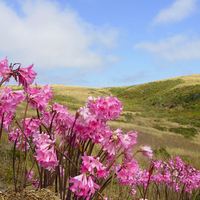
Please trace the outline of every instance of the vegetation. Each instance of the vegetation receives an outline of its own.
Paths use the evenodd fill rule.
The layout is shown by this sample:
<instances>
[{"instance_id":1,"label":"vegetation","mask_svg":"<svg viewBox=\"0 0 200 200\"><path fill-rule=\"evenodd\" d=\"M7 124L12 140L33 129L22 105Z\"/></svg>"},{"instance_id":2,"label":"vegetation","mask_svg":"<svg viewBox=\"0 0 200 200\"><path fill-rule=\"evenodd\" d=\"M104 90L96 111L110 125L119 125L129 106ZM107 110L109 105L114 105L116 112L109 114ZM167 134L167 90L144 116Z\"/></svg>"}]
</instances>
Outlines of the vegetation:
<instances>
[{"instance_id":1,"label":"vegetation","mask_svg":"<svg viewBox=\"0 0 200 200\"><path fill-rule=\"evenodd\" d=\"M200 129L200 84L196 82L189 83L189 79L187 76L187 80L183 77L179 78L171 79L149 83L133 86L105 88L91 88L67 86L53 86L53 91L55 94L51 102L52 105L55 102L67 105L69 110L75 112L81 106L83 106L88 96L98 97L103 95L107 97L111 94L123 102L123 112L119 119L109 122L110 127L114 129L117 127L123 128L124 132L132 130L138 131L138 143L148 144L151 145L156 157L166 158L170 157L179 156L188 163L192 164L195 168L200 169L199 160L200 155L199 151L200 145L200 137L199 133ZM0 151L0 157L6 159L1 159L0 164L2 167L2 172L8 176L12 176L12 170L6 170L6 166L8 162L12 163L13 149L8 149L5 151ZM19 152L15 150L15 157L19 157ZM20 105L18 112L19 114L22 109L23 105ZM16 116L17 118L21 118L21 116ZM1 172L0 176L3 177ZM0 149L6 149L4 147ZM141 159L139 162L143 162Z\"/></svg>"},{"instance_id":2,"label":"vegetation","mask_svg":"<svg viewBox=\"0 0 200 200\"><path fill-rule=\"evenodd\" d=\"M161 131L166 131L167 129L167 128L159 125L156 125L152 127Z\"/></svg>"},{"instance_id":3,"label":"vegetation","mask_svg":"<svg viewBox=\"0 0 200 200\"><path fill-rule=\"evenodd\" d=\"M182 135L186 137L186 138L190 138L195 137L198 133L196 129L194 128L190 128L178 127L176 128L170 128L169 131L177 133Z\"/></svg>"},{"instance_id":4,"label":"vegetation","mask_svg":"<svg viewBox=\"0 0 200 200\"><path fill-rule=\"evenodd\" d=\"M158 81L137 85L118 87L96 88L65 86L53 86L53 92L55 93L54 100L67 105L69 110L73 112L81 106L87 97L91 95L94 97L103 96L107 97L111 94L123 102L123 112L119 119L114 120L113 122L109 122L112 128L120 127L127 131L132 130L136 130L140 133L138 135L139 142L142 142L146 144L150 144L154 149L163 147L164 144L171 156L185 156L185 154L194 166L200 169L200 165L196 161L195 157L200 156L199 150L200 146L200 138L199 134L200 120L200 114L199 110L200 104L199 98L200 94L200 75L196 75L186 76L170 79Z\"/></svg>"}]
</instances>

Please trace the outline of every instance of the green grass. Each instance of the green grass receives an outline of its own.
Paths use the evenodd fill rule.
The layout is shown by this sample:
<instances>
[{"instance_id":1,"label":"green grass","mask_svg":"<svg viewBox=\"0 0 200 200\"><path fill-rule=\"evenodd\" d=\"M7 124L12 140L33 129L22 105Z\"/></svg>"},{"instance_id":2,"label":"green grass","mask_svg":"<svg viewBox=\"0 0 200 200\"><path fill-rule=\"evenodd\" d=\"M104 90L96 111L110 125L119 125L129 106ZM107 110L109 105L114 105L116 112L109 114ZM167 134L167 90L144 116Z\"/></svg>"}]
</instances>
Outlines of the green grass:
<instances>
[{"instance_id":1,"label":"green grass","mask_svg":"<svg viewBox=\"0 0 200 200\"><path fill-rule=\"evenodd\" d=\"M119 100L123 101L123 107L124 111L140 112L143 117L164 117L173 122L179 123L181 125L190 125L194 127L200 127L200 84L189 85L185 85L181 87L177 86L184 84L184 79L177 79L153 82L134 86L120 87L110 88L110 92L115 96L119 98Z\"/></svg>"},{"instance_id":2,"label":"green grass","mask_svg":"<svg viewBox=\"0 0 200 200\"><path fill-rule=\"evenodd\" d=\"M51 104L55 102L59 103L60 104L67 105L68 108L72 110L76 110L85 104L85 102L79 100L71 96L65 94L65 95L55 93L53 98L51 100Z\"/></svg>"},{"instance_id":3,"label":"green grass","mask_svg":"<svg viewBox=\"0 0 200 200\"><path fill-rule=\"evenodd\" d=\"M170 132L174 132L178 134L180 134L187 138L191 138L195 137L198 133L196 129L194 128L187 128L181 127L177 127L175 128L170 128L169 130Z\"/></svg>"},{"instance_id":4,"label":"green grass","mask_svg":"<svg viewBox=\"0 0 200 200\"><path fill-rule=\"evenodd\" d=\"M171 157L170 153L167 151L165 147L160 147L162 148L154 149L153 153L155 154L153 155L157 157L160 156L163 158Z\"/></svg>"},{"instance_id":5,"label":"green grass","mask_svg":"<svg viewBox=\"0 0 200 200\"><path fill-rule=\"evenodd\" d=\"M159 125L156 125L152 127L154 128L161 131L166 131L167 129L167 128Z\"/></svg>"}]
</instances>

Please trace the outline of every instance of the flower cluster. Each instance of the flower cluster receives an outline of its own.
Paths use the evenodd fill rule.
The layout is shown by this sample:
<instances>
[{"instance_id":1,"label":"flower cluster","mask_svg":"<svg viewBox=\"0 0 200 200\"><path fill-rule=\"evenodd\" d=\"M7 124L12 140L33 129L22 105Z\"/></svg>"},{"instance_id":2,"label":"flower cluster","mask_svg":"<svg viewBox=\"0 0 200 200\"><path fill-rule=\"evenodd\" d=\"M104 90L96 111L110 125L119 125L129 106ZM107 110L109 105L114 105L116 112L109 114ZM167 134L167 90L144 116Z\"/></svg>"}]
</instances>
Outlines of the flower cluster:
<instances>
[{"instance_id":1,"label":"flower cluster","mask_svg":"<svg viewBox=\"0 0 200 200\"><path fill-rule=\"evenodd\" d=\"M24 95L23 91L12 91L12 87L8 88L6 85L5 88L0 90L0 120L3 121L3 126L6 131L8 131L8 129L12 120L12 116L13 116L17 107L21 102L23 99L24 101Z\"/></svg>"},{"instance_id":2,"label":"flower cluster","mask_svg":"<svg viewBox=\"0 0 200 200\"><path fill-rule=\"evenodd\" d=\"M87 156L85 153L85 155L81 157L83 161L82 160L82 165L80 166L81 170L80 171L81 175L75 176L77 177L70 178L69 182L74 184L69 188L79 197L83 196L84 197L88 197L85 199L90 199L93 194L94 196L95 191L94 188L98 189L101 187L97 184L96 184L94 180L97 179L94 177L102 178L106 179L108 175L108 171L106 171L106 166L105 166L99 161L100 159L99 158L95 158L95 156Z\"/></svg>"},{"instance_id":3,"label":"flower cluster","mask_svg":"<svg viewBox=\"0 0 200 200\"><path fill-rule=\"evenodd\" d=\"M84 173L86 172L93 175L98 177L99 178L106 178L108 176L108 172L106 170L106 166L105 166L100 162L100 158L95 158L95 156L87 156L85 153L85 155L81 157L83 161L82 160L82 165L79 167L81 168L80 173Z\"/></svg>"},{"instance_id":4,"label":"flower cluster","mask_svg":"<svg viewBox=\"0 0 200 200\"><path fill-rule=\"evenodd\" d=\"M23 85L25 89L26 90L28 86L32 84L34 80L36 75L37 75L33 69L32 71L33 64L31 65L27 68L24 68L20 67L16 70L12 71L14 72L13 75L16 81L19 82L19 85Z\"/></svg>"},{"instance_id":5,"label":"flower cluster","mask_svg":"<svg viewBox=\"0 0 200 200\"><path fill-rule=\"evenodd\" d=\"M85 105L89 108L89 112L95 115L98 120L102 122L106 122L110 120L113 120L119 117L122 111L122 107L121 105L122 103L115 97L111 96L106 98L102 97L95 98L89 97L88 100L88 104Z\"/></svg>"},{"instance_id":6,"label":"flower cluster","mask_svg":"<svg viewBox=\"0 0 200 200\"><path fill-rule=\"evenodd\" d=\"M157 188L164 183L169 189L180 193L184 190L187 194L200 187L200 172L193 167L184 164L180 158L171 159L167 162L159 160L150 162L150 170L142 170L134 157L137 153L141 153L151 161L153 157L153 153L150 147L145 145L139 147L135 152L134 149L137 143L137 131L130 131L125 133L118 127L114 132L107 122L118 118L122 112L122 103L116 98L112 96L95 98L90 96L85 105L78 110L75 115L69 113L66 106L60 105L56 103L49 104L53 95L51 91L52 88L47 85L40 87L35 82L35 86L31 86L37 74L32 70L33 64L26 68L22 68L20 64L16 64L8 66L8 61L6 57L0 64L0 75L2 78L0 86L12 77L23 87L23 91L14 91L6 86L0 90L0 137L3 127L7 132L9 137L9 141L15 143L14 147L28 154L27 152L32 153L33 163L36 163L39 175L39 180L33 179L33 171L27 171L25 178L26 181L31 181L37 187L46 187L55 183L56 187L59 181L59 188L62 199L71 199L73 195L77 199L91 199L101 197L102 199L103 190L116 179L120 185L124 185L129 187L129 193L137 196L136 189L142 187L144 192L150 184L154 184ZM27 105L24 118L18 121L15 117L16 108L22 101L26 101ZM36 111L35 116L27 117L26 112L31 107ZM10 126L13 118L16 125ZM145 200L145 192L141 195ZM18 69L12 69L17 65ZM119 157L122 162L118 162ZM104 199L111 199L106 197Z\"/></svg>"},{"instance_id":7,"label":"flower cluster","mask_svg":"<svg viewBox=\"0 0 200 200\"><path fill-rule=\"evenodd\" d=\"M34 109L36 108L40 110L40 111L44 111L45 110L47 105L49 104L50 100L53 96L53 94L51 92L52 87L50 87L47 85L45 85L42 87L37 86L37 84L35 84L35 87L28 87L27 90L28 93L27 98L26 100L30 101L29 104L29 106L33 107Z\"/></svg>"},{"instance_id":8,"label":"flower cluster","mask_svg":"<svg viewBox=\"0 0 200 200\"><path fill-rule=\"evenodd\" d=\"M33 64L31 65L27 68L22 68L20 63L19 65L18 63L19 67L16 69L14 69L14 66L17 65L17 64L12 65L8 66L8 60L6 56L5 59L1 61L0 62L0 76L2 76L2 79L0 83L1 86L3 82L8 82L13 75L14 79L18 82L18 84L23 86L26 91L27 89L27 87L32 84L37 74L33 69L32 71Z\"/></svg>"},{"instance_id":9,"label":"flower cluster","mask_svg":"<svg viewBox=\"0 0 200 200\"><path fill-rule=\"evenodd\" d=\"M69 189L73 192L74 192L77 197L86 197L86 200L89 200L94 193L95 193L95 189L99 189L101 187L95 183L90 175L88 175L85 173L84 173L79 175L75 177L74 177L69 180L69 183L73 183L73 184Z\"/></svg>"},{"instance_id":10,"label":"flower cluster","mask_svg":"<svg viewBox=\"0 0 200 200\"><path fill-rule=\"evenodd\" d=\"M8 60L6 56L5 59L1 61L0 62L0 77L1 75L3 80L4 79L7 77L7 73L8 75L11 71L11 70L8 65ZM9 80L8 78L7 82Z\"/></svg>"},{"instance_id":11,"label":"flower cluster","mask_svg":"<svg viewBox=\"0 0 200 200\"><path fill-rule=\"evenodd\" d=\"M56 152L55 153L55 148L53 145L50 149L48 148L42 149L40 145L38 149L36 149L36 151L37 155L35 157L38 162L39 165L44 168L50 171L50 170L54 170L55 166L58 166L59 162L57 159Z\"/></svg>"},{"instance_id":12,"label":"flower cluster","mask_svg":"<svg viewBox=\"0 0 200 200\"><path fill-rule=\"evenodd\" d=\"M196 170L193 166L184 164L184 163L178 156L174 159L172 158L167 162L159 160L154 162L151 162L154 164L155 168L155 172L152 176L151 179L152 183L153 181L158 183L160 185L163 181L167 187L177 192L181 192L183 188L185 192L192 193L193 190L197 190L200 186L200 171Z\"/></svg>"},{"instance_id":13,"label":"flower cluster","mask_svg":"<svg viewBox=\"0 0 200 200\"><path fill-rule=\"evenodd\" d=\"M141 171L141 170L136 160L134 159L133 158L130 162L126 163L125 163L122 165L118 165L118 169L116 173L117 175L117 177L115 178L119 179L120 186L121 185L129 185L134 187L136 186L138 181L138 177Z\"/></svg>"}]
</instances>

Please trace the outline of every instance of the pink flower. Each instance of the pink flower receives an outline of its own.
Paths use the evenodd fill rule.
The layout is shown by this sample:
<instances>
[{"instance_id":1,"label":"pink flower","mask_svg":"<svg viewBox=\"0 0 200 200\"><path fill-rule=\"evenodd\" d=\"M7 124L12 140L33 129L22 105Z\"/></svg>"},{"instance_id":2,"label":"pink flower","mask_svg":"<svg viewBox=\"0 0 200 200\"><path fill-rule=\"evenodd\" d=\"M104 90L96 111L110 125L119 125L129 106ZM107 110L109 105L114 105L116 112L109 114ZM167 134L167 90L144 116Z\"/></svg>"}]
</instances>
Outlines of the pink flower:
<instances>
[{"instance_id":1,"label":"pink flower","mask_svg":"<svg viewBox=\"0 0 200 200\"><path fill-rule=\"evenodd\" d=\"M4 60L0 61L0 74L2 77L2 74L5 68L8 68L8 62L7 55Z\"/></svg>"},{"instance_id":2,"label":"pink flower","mask_svg":"<svg viewBox=\"0 0 200 200\"><path fill-rule=\"evenodd\" d=\"M2 76L4 80L6 77L7 76L8 76L11 71L11 69L9 69L7 55L4 60L0 61L0 76ZM9 80L10 79L6 80L9 81Z\"/></svg>"},{"instance_id":3,"label":"pink flower","mask_svg":"<svg viewBox=\"0 0 200 200\"><path fill-rule=\"evenodd\" d=\"M26 171L26 179L27 181L31 181L32 183L35 187L37 190L39 183L40 182L36 180L38 179L33 179L33 177L34 171Z\"/></svg>"},{"instance_id":4,"label":"pink flower","mask_svg":"<svg viewBox=\"0 0 200 200\"><path fill-rule=\"evenodd\" d=\"M119 183L125 185L137 185L138 183L138 177L141 172L141 170L136 160L133 158L130 162L126 163L125 163L122 165L117 168L119 168L116 173L117 177L115 178L120 179L119 182Z\"/></svg>"},{"instance_id":5,"label":"pink flower","mask_svg":"<svg viewBox=\"0 0 200 200\"><path fill-rule=\"evenodd\" d=\"M24 98L24 95L22 91L14 92L12 91L12 87L8 88L6 85L5 88L1 90L0 91L0 113L7 113L12 115L15 111L17 107L17 105L21 103L21 102Z\"/></svg>"},{"instance_id":6,"label":"pink flower","mask_svg":"<svg viewBox=\"0 0 200 200\"><path fill-rule=\"evenodd\" d=\"M136 194L136 190L134 189L133 190L132 188L131 193L133 196Z\"/></svg>"},{"instance_id":7,"label":"pink flower","mask_svg":"<svg viewBox=\"0 0 200 200\"><path fill-rule=\"evenodd\" d=\"M95 158L94 156L87 156L84 152L84 156L80 157L83 159L82 165L83 164L80 168L81 168L81 173L85 172L89 172L94 175L95 175L99 178L106 178L108 176L108 172L106 170L106 166L103 165L99 160L99 158Z\"/></svg>"},{"instance_id":8,"label":"pink flower","mask_svg":"<svg viewBox=\"0 0 200 200\"><path fill-rule=\"evenodd\" d=\"M86 173L84 173L82 174L77 176L72 178L72 177L70 178L69 183L73 183L73 184L69 189L73 192L79 197L88 197L85 199L89 200L91 196L95 193L95 189L99 189L101 187L98 185L93 181L91 176L87 176Z\"/></svg>"},{"instance_id":9,"label":"pink flower","mask_svg":"<svg viewBox=\"0 0 200 200\"><path fill-rule=\"evenodd\" d=\"M122 111L122 107L121 105L122 103L116 98L111 95L111 96L104 99L104 97L98 97L97 99L95 98L89 97L88 100L88 104L85 105L89 108L89 109L92 114L96 116L97 119L103 122L105 122L109 120L113 120L117 118L118 118Z\"/></svg>"},{"instance_id":10,"label":"pink flower","mask_svg":"<svg viewBox=\"0 0 200 200\"><path fill-rule=\"evenodd\" d=\"M26 180L30 180L34 178L33 177L34 171L26 171Z\"/></svg>"},{"instance_id":11,"label":"pink flower","mask_svg":"<svg viewBox=\"0 0 200 200\"><path fill-rule=\"evenodd\" d=\"M39 164L40 165L46 169L50 171L50 170L54 170L55 166L58 166L59 162L57 159L56 152L55 154L54 145L53 147L47 150L48 149L36 149L36 151L37 155L35 157Z\"/></svg>"},{"instance_id":12,"label":"pink flower","mask_svg":"<svg viewBox=\"0 0 200 200\"><path fill-rule=\"evenodd\" d=\"M30 101L29 106L32 106L34 109L37 108L41 111L43 111L45 110L47 105L48 105L50 101L53 96L53 94L51 92L52 87L45 86L41 87L36 85L38 84L35 84L35 87L29 87L28 86L27 91L29 95L29 99Z\"/></svg>"},{"instance_id":13,"label":"pink flower","mask_svg":"<svg viewBox=\"0 0 200 200\"><path fill-rule=\"evenodd\" d=\"M39 183L39 180L38 182L36 178L35 181L34 179L32 183L37 190Z\"/></svg>"},{"instance_id":14,"label":"pink flower","mask_svg":"<svg viewBox=\"0 0 200 200\"><path fill-rule=\"evenodd\" d=\"M137 151L139 152L142 152L143 156L148 157L150 159L152 159L153 155L153 151L152 151L150 146L144 146L140 147L141 148Z\"/></svg>"},{"instance_id":15,"label":"pink flower","mask_svg":"<svg viewBox=\"0 0 200 200\"><path fill-rule=\"evenodd\" d=\"M19 85L23 85L25 90L27 90L27 87L32 84L35 78L35 77L37 74L33 69L32 71L33 63L32 65L28 66L30 67L24 68L19 67L17 70L14 74L15 75L13 75L16 81L18 80L19 84Z\"/></svg>"}]
</instances>

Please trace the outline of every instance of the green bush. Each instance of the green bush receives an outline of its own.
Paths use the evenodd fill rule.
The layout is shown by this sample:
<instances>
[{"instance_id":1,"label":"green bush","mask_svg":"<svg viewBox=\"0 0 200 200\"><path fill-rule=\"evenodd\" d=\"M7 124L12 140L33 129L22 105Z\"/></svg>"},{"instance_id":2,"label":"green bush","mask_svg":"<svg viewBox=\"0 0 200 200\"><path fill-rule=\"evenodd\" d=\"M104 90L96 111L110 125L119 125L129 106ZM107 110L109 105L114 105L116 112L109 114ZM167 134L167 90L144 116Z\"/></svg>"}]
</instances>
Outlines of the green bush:
<instances>
[{"instance_id":1,"label":"green bush","mask_svg":"<svg viewBox=\"0 0 200 200\"><path fill-rule=\"evenodd\" d=\"M168 129L165 127L163 127L159 125L156 125L152 127L154 128L161 131L166 131Z\"/></svg>"},{"instance_id":2,"label":"green bush","mask_svg":"<svg viewBox=\"0 0 200 200\"><path fill-rule=\"evenodd\" d=\"M174 118L170 120L170 121L178 123L182 125L185 125L190 124L190 119L186 117L180 116L178 116Z\"/></svg>"},{"instance_id":3,"label":"green bush","mask_svg":"<svg viewBox=\"0 0 200 200\"><path fill-rule=\"evenodd\" d=\"M165 157L171 157L171 156L167 151L165 147L160 147L162 148L156 149L153 151L154 156L155 155L161 155Z\"/></svg>"},{"instance_id":4,"label":"green bush","mask_svg":"<svg viewBox=\"0 0 200 200\"><path fill-rule=\"evenodd\" d=\"M194 128L190 128L179 127L175 128L170 128L169 131L172 132L183 135L184 137L189 138L195 137L198 133L196 129Z\"/></svg>"},{"instance_id":5,"label":"green bush","mask_svg":"<svg viewBox=\"0 0 200 200\"><path fill-rule=\"evenodd\" d=\"M191 123L193 126L200 127L200 119L195 119L191 120Z\"/></svg>"},{"instance_id":6,"label":"green bush","mask_svg":"<svg viewBox=\"0 0 200 200\"><path fill-rule=\"evenodd\" d=\"M127 123L130 123L133 118L133 117L132 113L128 113L124 115Z\"/></svg>"}]
</instances>

